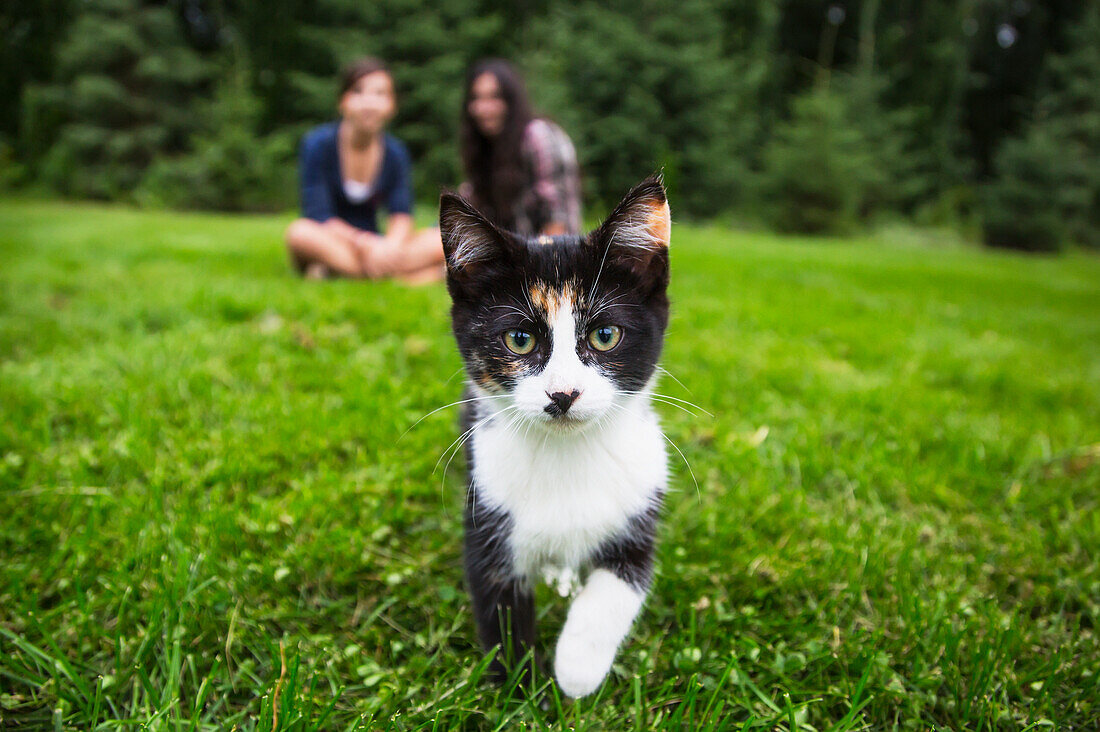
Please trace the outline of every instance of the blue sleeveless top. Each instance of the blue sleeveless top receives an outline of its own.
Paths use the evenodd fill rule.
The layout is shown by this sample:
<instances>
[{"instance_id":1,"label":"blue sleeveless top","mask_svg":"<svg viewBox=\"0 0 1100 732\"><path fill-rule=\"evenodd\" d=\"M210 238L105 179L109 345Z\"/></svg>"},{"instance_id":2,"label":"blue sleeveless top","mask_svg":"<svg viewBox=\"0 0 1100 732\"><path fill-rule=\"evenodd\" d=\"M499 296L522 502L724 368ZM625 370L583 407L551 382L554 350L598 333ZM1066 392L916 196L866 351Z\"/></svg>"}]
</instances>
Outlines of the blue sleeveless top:
<instances>
[{"instance_id":1,"label":"blue sleeveless top","mask_svg":"<svg viewBox=\"0 0 1100 732\"><path fill-rule=\"evenodd\" d=\"M376 214L379 207L385 208L390 214L412 212L411 161L404 144L386 132L384 136L384 151L381 167L367 199L360 203L354 203L346 197L342 179L337 138L338 122L330 122L313 129L303 137L300 148L299 169L302 216L320 222L337 217L360 229L378 232Z\"/></svg>"}]
</instances>

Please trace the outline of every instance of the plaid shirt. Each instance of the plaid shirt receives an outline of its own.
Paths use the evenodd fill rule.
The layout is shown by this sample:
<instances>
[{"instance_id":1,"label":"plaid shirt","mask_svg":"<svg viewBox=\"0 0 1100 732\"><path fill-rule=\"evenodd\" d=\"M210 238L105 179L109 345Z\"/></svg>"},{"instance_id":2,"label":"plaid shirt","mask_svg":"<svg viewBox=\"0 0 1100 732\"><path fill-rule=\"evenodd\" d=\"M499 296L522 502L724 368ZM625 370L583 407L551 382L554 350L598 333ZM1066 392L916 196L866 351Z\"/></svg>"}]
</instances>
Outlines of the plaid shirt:
<instances>
[{"instance_id":1,"label":"plaid shirt","mask_svg":"<svg viewBox=\"0 0 1100 732\"><path fill-rule=\"evenodd\" d=\"M521 145L526 184L512 211L512 230L525 235L537 235L550 223L564 224L568 234L582 234L579 170L575 150L567 134L557 125L546 119L536 118L527 125Z\"/></svg>"}]
</instances>

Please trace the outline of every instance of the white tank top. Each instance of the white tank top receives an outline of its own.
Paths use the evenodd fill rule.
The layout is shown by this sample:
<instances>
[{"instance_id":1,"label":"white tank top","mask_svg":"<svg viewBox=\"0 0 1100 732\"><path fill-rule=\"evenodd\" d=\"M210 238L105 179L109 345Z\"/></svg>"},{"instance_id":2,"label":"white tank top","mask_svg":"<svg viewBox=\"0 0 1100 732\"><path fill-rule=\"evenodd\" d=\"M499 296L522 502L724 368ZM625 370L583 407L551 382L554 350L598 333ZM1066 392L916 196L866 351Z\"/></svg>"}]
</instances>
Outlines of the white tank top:
<instances>
[{"instance_id":1,"label":"white tank top","mask_svg":"<svg viewBox=\"0 0 1100 732\"><path fill-rule=\"evenodd\" d=\"M370 196L372 192L372 186L371 184L349 179L343 179L343 186L344 193L349 202L356 204L360 204L366 201Z\"/></svg>"}]
</instances>

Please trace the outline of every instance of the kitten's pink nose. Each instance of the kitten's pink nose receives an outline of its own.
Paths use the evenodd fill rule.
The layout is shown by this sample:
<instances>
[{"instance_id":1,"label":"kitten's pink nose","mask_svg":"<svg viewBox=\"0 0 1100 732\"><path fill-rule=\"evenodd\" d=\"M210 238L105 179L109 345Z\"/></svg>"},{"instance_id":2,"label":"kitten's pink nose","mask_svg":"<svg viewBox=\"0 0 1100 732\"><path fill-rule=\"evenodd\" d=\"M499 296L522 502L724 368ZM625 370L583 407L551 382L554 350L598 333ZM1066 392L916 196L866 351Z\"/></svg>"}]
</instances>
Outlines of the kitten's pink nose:
<instances>
[{"instance_id":1,"label":"kitten's pink nose","mask_svg":"<svg viewBox=\"0 0 1100 732\"><path fill-rule=\"evenodd\" d=\"M559 417L565 414L580 395L580 391L574 389L569 393L562 392L546 393L552 402L543 409L549 414L554 417Z\"/></svg>"}]
</instances>

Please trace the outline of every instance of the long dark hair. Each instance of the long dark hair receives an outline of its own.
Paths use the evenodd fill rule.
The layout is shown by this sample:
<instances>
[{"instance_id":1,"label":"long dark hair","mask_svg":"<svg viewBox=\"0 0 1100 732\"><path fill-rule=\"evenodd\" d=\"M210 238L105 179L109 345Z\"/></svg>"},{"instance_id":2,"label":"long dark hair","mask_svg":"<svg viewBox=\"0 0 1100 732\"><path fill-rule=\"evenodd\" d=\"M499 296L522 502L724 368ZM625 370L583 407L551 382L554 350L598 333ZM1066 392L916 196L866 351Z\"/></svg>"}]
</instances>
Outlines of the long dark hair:
<instances>
[{"instance_id":1,"label":"long dark hair","mask_svg":"<svg viewBox=\"0 0 1100 732\"><path fill-rule=\"evenodd\" d=\"M466 176L473 188L475 202L485 215L500 225L510 228L514 203L524 182L521 146L525 130L534 115L521 76L509 62L501 59L484 59L471 66L467 74L461 121L461 150ZM473 84L476 79L487 72L495 77L508 110L503 129L496 138L488 138L482 134L469 112Z\"/></svg>"}]
</instances>

